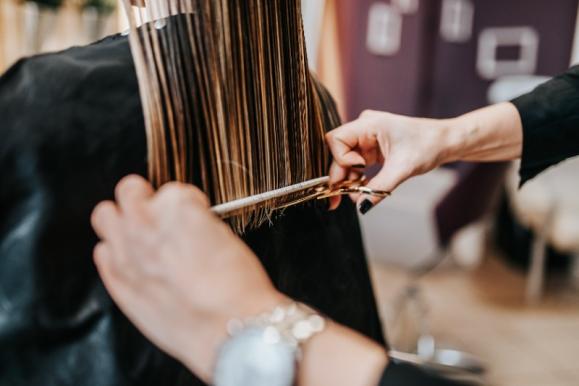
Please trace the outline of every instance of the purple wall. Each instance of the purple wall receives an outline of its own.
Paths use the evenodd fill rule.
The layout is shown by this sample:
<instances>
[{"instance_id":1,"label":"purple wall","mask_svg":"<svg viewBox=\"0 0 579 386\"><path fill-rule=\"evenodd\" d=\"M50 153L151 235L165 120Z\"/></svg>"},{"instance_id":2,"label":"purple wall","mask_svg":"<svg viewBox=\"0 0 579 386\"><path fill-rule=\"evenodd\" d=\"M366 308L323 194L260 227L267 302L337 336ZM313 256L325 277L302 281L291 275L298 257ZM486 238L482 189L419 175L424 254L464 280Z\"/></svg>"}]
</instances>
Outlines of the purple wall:
<instances>
[{"instance_id":1,"label":"purple wall","mask_svg":"<svg viewBox=\"0 0 579 386\"><path fill-rule=\"evenodd\" d=\"M354 118L365 108L385 110L403 114L443 117L455 115L486 104L488 87L497 76L523 74L554 75L565 70L569 64L577 10L579 0L337 0L347 101L348 118ZM406 14L400 5L419 5Z\"/></svg>"}]
</instances>

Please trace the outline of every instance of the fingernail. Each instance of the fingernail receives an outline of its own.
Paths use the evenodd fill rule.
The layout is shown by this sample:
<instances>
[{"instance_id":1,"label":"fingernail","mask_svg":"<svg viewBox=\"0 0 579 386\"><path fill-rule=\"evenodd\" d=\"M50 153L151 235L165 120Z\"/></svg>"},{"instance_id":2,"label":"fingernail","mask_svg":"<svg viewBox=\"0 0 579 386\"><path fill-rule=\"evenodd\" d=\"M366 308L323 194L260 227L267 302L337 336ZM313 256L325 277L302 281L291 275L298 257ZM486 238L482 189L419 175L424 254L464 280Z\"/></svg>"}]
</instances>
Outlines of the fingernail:
<instances>
[{"instance_id":1,"label":"fingernail","mask_svg":"<svg viewBox=\"0 0 579 386\"><path fill-rule=\"evenodd\" d=\"M374 207L374 205L370 200L366 199L360 204L359 209L360 213L363 215L364 215Z\"/></svg>"},{"instance_id":2,"label":"fingernail","mask_svg":"<svg viewBox=\"0 0 579 386\"><path fill-rule=\"evenodd\" d=\"M358 164L351 166L354 168L362 169L366 167L366 165L362 164Z\"/></svg>"}]
</instances>

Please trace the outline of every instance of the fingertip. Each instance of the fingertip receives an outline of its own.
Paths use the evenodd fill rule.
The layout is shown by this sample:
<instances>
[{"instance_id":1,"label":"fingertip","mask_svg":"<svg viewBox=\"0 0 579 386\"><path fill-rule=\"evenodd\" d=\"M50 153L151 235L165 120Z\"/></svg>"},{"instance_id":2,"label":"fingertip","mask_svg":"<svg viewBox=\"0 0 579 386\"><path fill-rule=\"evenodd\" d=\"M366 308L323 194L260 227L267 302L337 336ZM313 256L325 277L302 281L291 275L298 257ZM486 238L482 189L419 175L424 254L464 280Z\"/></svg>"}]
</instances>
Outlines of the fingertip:
<instances>
[{"instance_id":1,"label":"fingertip","mask_svg":"<svg viewBox=\"0 0 579 386\"><path fill-rule=\"evenodd\" d=\"M161 205L165 205L169 203L175 204L178 203L191 202L198 206L207 208L211 205L208 197L204 192L194 185L176 182L171 182L162 186L157 194L156 201Z\"/></svg>"},{"instance_id":2,"label":"fingertip","mask_svg":"<svg viewBox=\"0 0 579 386\"><path fill-rule=\"evenodd\" d=\"M341 202L341 197L339 196L329 197L329 211L333 211L337 209L339 206Z\"/></svg>"},{"instance_id":3,"label":"fingertip","mask_svg":"<svg viewBox=\"0 0 579 386\"><path fill-rule=\"evenodd\" d=\"M340 128L338 127L334 129L325 133L324 137L326 142L330 142L334 134L334 130L336 130Z\"/></svg>"},{"instance_id":4,"label":"fingertip","mask_svg":"<svg viewBox=\"0 0 579 386\"><path fill-rule=\"evenodd\" d=\"M342 162L343 162L342 166L354 167L359 168L364 168L366 165L366 161L363 156L359 154L360 153L353 151L351 151L343 155Z\"/></svg>"},{"instance_id":5,"label":"fingertip","mask_svg":"<svg viewBox=\"0 0 579 386\"><path fill-rule=\"evenodd\" d=\"M367 201L369 201L374 205L378 204L380 202L381 198L374 196L366 194L358 194L357 201L356 199L356 204L359 206L362 202Z\"/></svg>"},{"instance_id":6,"label":"fingertip","mask_svg":"<svg viewBox=\"0 0 579 386\"><path fill-rule=\"evenodd\" d=\"M358 209L361 214L364 215L373 208L375 204L370 200L366 198L361 201L358 206Z\"/></svg>"},{"instance_id":7,"label":"fingertip","mask_svg":"<svg viewBox=\"0 0 579 386\"><path fill-rule=\"evenodd\" d=\"M330 169L329 173L330 181L330 185L333 185L345 180L346 177L348 172L347 169L341 166L336 162L334 161L331 166Z\"/></svg>"},{"instance_id":8,"label":"fingertip","mask_svg":"<svg viewBox=\"0 0 579 386\"><path fill-rule=\"evenodd\" d=\"M358 201L360 196L360 193L352 193L348 195L350 199L354 204L357 204Z\"/></svg>"},{"instance_id":9,"label":"fingertip","mask_svg":"<svg viewBox=\"0 0 579 386\"><path fill-rule=\"evenodd\" d=\"M375 191L379 193L383 193L387 195L390 195L392 191L398 187L401 183L407 179L409 174L402 172L398 169L394 169L384 166L377 175L370 179L366 185L366 187Z\"/></svg>"},{"instance_id":10,"label":"fingertip","mask_svg":"<svg viewBox=\"0 0 579 386\"><path fill-rule=\"evenodd\" d=\"M360 113L359 118L367 118L376 115L378 112L374 110L368 109L365 110L361 112L363 113Z\"/></svg>"},{"instance_id":11,"label":"fingertip","mask_svg":"<svg viewBox=\"0 0 579 386\"><path fill-rule=\"evenodd\" d=\"M121 192L125 189L133 188L135 187L140 188L149 184L142 176L135 174L131 174L122 178L117 184L116 189Z\"/></svg>"},{"instance_id":12,"label":"fingertip","mask_svg":"<svg viewBox=\"0 0 579 386\"><path fill-rule=\"evenodd\" d=\"M357 202L356 205L360 213L360 214L365 215L382 201L382 198L366 195L365 196L364 194L359 197Z\"/></svg>"},{"instance_id":13,"label":"fingertip","mask_svg":"<svg viewBox=\"0 0 579 386\"><path fill-rule=\"evenodd\" d=\"M327 142L331 142L334 138L335 140L336 135L343 131L349 126L349 123L344 123L340 125L325 133L325 138Z\"/></svg>"}]
</instances>

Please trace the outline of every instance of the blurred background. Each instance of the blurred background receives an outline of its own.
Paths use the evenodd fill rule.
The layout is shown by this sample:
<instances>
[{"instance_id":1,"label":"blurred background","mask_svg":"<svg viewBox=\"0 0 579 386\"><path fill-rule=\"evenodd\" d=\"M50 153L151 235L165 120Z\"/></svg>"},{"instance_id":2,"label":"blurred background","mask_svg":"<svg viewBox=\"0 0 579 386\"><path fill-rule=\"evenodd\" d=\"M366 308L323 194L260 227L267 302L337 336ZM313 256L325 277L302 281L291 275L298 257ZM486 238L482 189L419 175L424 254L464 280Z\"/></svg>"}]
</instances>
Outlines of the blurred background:
<instances>
[{"instance_id":1,"label":"blurred background","mask_svg":"<svg viewBox=\"0 0 579 386\"><path fill-rule=\"evenodd\" d=\"M381 311L395 355L457 377L492 385L579 385L579 258L579 159L574 159L548 171L519 189L516 163L453 164L403 184L393 195L360 219ZM303 1L309 34L311 64L332 91L346 120L355 118L365 109L385 110L396 113L441 118L453 117L488 104L510 100L579 62L578 0L331 0L323 1Z\"/></svg>"},{"instance_id":2,"label":"blurred background","mask_svg":"<svg viewBox=\"0 0 579 386\"><path fill-rule=\"evenodd\" d=\"M516 163L452 164L406 183L390 198L360 219L378 300L394 355L450 375L488 385L579 385L579 165L579 159L573 159L545 173L519 189ZM302 0L310 65L335 96L344 119L353 119L366 108L405 114L442 118L455 116L487 104L510 100L579 62L578 0ZM88 43L127 28L117 0L0 0L0 74L22 57Z\"/></svg>"},{"instance_id":3,"label":"blurred background","mask_svg":"<svg viewBox=\"0 0 579 386\"><path fill-rule=\"evenodd\" d=\"M15 0L0 0L0 72L4 71L19 58L43 52L56 51L75 45L83 45L97 40L104 36L117 32L120 28L119 13L117 9L117 0L33 0L29 1Z\"/></svg>"}]
</instances>

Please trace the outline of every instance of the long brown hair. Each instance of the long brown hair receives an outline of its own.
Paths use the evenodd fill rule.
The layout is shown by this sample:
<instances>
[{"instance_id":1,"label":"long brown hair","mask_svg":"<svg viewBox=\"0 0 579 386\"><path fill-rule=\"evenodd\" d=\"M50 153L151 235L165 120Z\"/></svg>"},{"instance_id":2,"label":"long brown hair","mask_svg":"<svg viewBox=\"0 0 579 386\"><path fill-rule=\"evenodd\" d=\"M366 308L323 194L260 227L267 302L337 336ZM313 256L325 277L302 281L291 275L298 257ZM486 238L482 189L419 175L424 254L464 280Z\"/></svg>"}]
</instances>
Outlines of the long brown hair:
<instances>
[{"instance_id":1,"label":"long brown hair","mask_svg":"<svg viewBox=\"0 0 579 386\"><path fill-rule=\"evenodd\" d=\"M208 194L214 205L322 176L327 172L328 156L323 136L328 128L339 122L330 97L317 83L308 70L305 41L299 0L147 0L144 8L135 9L125 0L131 31L131 46L137 72L147 131L150 179L157 185L173 180L196 183ZM234 217L232 225L240 232L248 226L262 223L283 202L270 202L259 207L251 208Z\"/></svg>"}]
</instances>

